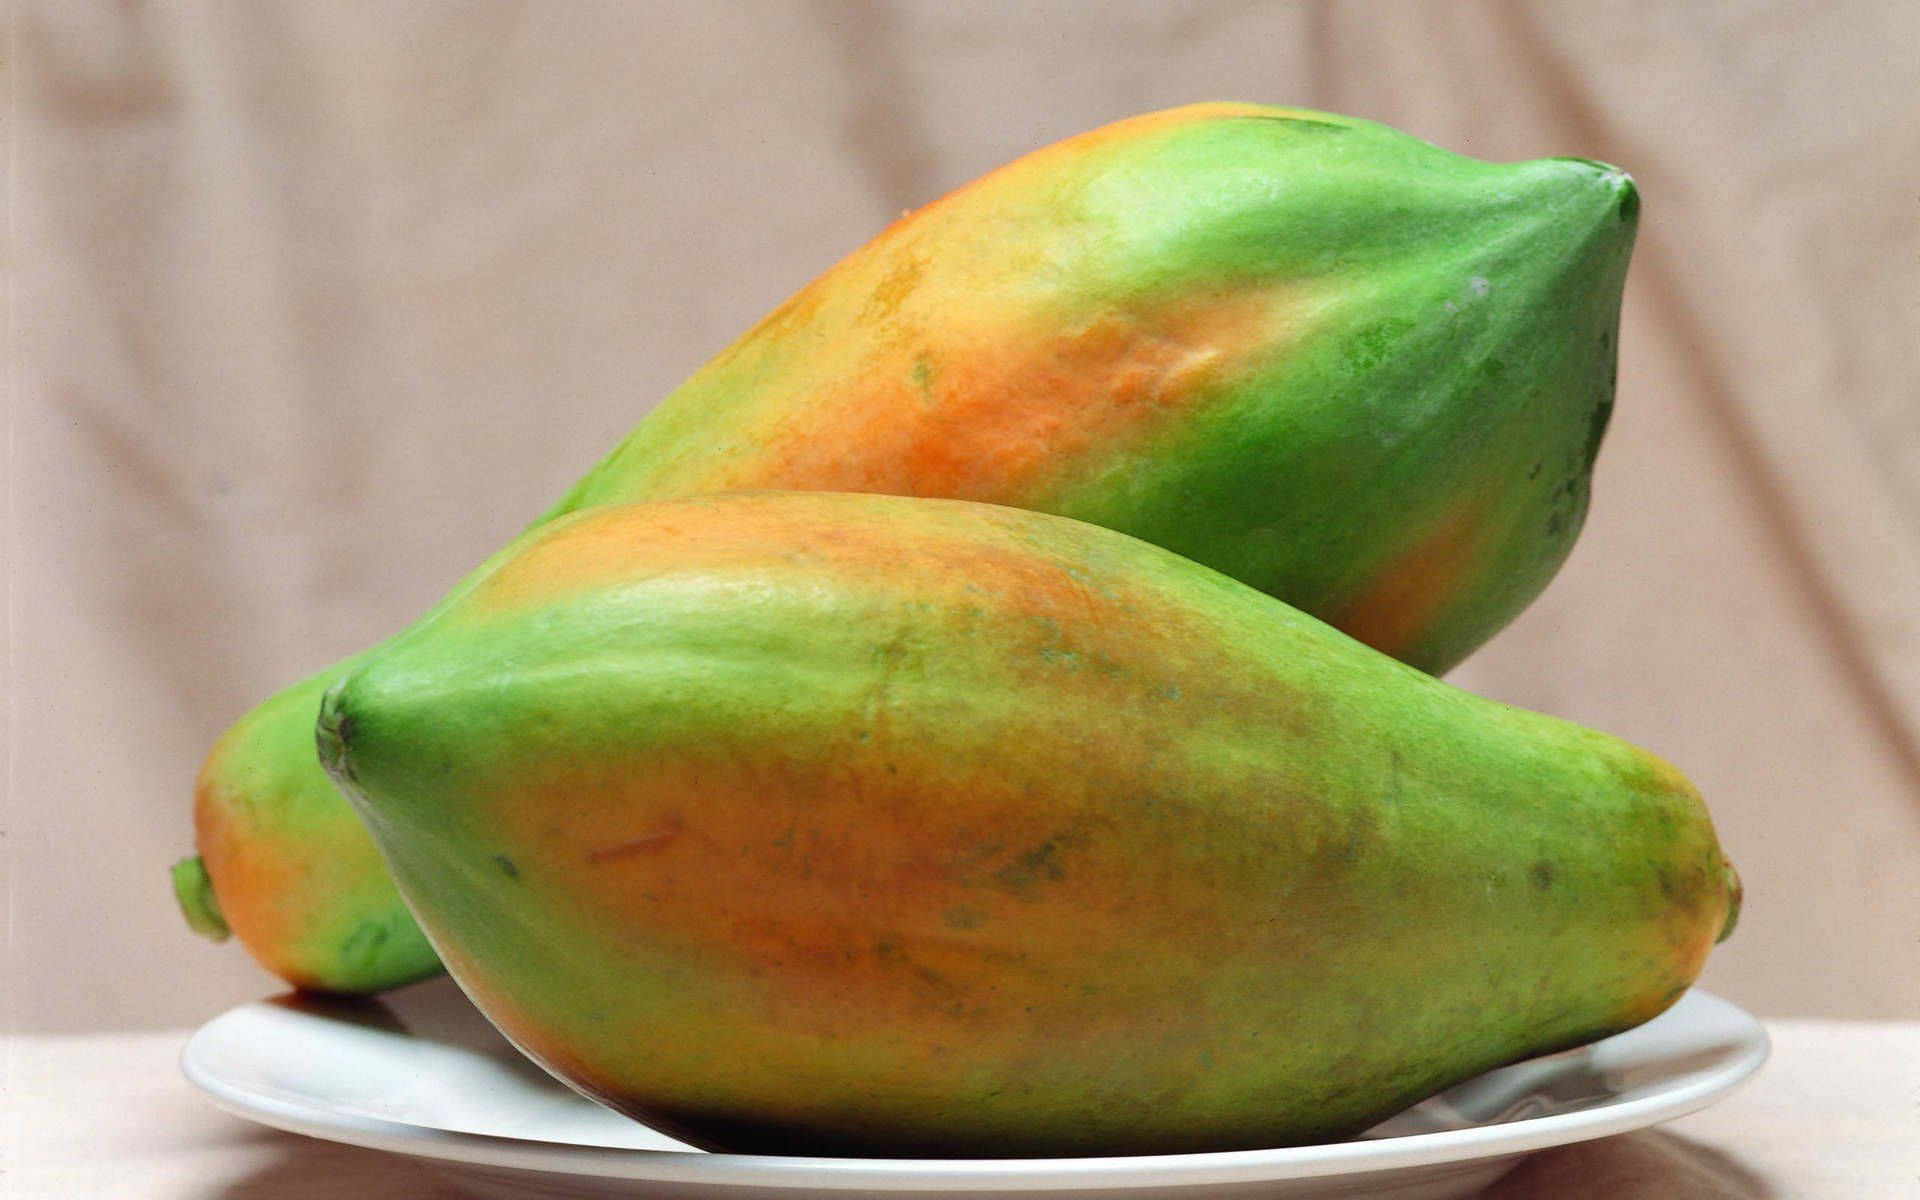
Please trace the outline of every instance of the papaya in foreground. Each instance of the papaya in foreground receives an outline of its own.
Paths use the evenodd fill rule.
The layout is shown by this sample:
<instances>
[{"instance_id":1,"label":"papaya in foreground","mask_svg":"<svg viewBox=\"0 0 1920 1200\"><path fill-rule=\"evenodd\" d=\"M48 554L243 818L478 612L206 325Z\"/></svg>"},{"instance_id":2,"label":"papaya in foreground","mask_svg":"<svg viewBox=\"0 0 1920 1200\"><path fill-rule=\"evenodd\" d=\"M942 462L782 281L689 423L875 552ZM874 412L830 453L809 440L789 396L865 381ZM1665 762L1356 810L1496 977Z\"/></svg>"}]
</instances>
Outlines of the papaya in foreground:
<instances>
[{"instance_id":1,"label":"papaya in foreground","mask_svg":"<svg viewBox=\"0 0 1920 1200\"><path fill-rule=\"evenodd\" d=\"M1586 512L1589 473L1612 403L1617 313L1639 202L1624 174L1580 159L1491 164L1459 156L1379 125L1328 114L1241 104L1204 104L1136 117L1039 150L904 218L789 300L675 391L543 518L597 505L748 489L851 491L977 500L1068 515L1160 543L1283 599L1420 668L1443 672L1505 624L1545 585L1573 544ZM196 829L207 876L232 929L263 963L298 984L353 990L403 983L435 966L372 849L312 759L311 725L322 691L349 668L340 663L266 702L229 731L206 760L196 787Z\"/></svg>"},{"instance_id":2,"label":"papaya in foreground","mask_svg":"<svg viewBox=\"0 0 1920 1200\"><path fill-rule=\"evenodd\" d=\"M371 656L325 696L317 728L321 757L363 816L442 959L477 1005L526 1053L590 1096L700 1146L741 1152L932 1157L1193 1153L1347 1137L1442 1088L1503 1063L1592 1040L1650 1019L1682 994L1733 917L1739 889L1694 788L1662 760L1613 738L1454 690L1229 577L1127 536L1063 518L973 503L834 494L758 493L594 510L552 523L440 612Z\"/></svg>"}]
</instances>

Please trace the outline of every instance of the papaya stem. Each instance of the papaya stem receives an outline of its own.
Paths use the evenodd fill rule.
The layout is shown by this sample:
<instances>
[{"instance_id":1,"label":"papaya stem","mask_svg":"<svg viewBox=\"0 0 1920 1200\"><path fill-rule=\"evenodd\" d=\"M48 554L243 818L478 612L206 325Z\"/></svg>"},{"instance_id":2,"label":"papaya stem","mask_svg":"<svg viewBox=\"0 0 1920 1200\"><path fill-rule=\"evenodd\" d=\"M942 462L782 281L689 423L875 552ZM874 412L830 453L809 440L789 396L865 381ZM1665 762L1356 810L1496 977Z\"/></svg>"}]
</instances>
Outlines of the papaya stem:
<instances>
[{"instance_id":1,"label":"papaya stem","mask_svg":"<svg viewBox=\"0 0 1920 1200\"><path fill-rule=\"evenodd\" d=\"M174 863L170 872L174 893L188 925L193 932L217 942L226 940L230 932L219 905L203 861L199 856L191 856Z\"/></svg>"}]
</instances>

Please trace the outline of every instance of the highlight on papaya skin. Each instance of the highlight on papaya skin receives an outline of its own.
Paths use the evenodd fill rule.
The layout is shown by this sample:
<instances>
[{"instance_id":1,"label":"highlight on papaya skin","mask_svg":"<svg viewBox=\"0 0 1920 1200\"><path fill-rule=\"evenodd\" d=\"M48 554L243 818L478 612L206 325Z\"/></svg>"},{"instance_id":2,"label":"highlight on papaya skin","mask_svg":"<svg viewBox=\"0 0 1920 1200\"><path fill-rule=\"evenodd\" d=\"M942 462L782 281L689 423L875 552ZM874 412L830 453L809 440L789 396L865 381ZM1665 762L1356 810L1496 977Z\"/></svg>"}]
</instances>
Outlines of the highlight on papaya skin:
<instances>
[{"instance_id":1,"label":"highlight on papaya skin","mask_svg":"<svg viewBox=\"0 0 1920 1200\"><path fill-rule=\"evenodd\" d=\"M979 499L1073 516L1157 542L1329 619L1350 611L1415 666L1442 672L1502 626L1548 581L1578 532L1564 497L1584 494L1599 393L1610 395L1613 316L1633 226L1621 218L1620 175L1576 162L1479 163L1361 120L1246 104L1206 104L1133 118L1032 153L905 216L781 306L669 396L540 520L599 504L662 499L738 487L866 490ZM348 990L378 990L436 969L372 843L314 761L311 717L345 663L313 675L247 715L204 769L196 803L205 843L248 847L202 857L211 895L241 943L290 979ZM1413 544L1471 497L1486 498L1462 561L1418 587L1395 574L1423 560ZM248 881L284 880L285 893Z\"/></svg>"}]
</instances>

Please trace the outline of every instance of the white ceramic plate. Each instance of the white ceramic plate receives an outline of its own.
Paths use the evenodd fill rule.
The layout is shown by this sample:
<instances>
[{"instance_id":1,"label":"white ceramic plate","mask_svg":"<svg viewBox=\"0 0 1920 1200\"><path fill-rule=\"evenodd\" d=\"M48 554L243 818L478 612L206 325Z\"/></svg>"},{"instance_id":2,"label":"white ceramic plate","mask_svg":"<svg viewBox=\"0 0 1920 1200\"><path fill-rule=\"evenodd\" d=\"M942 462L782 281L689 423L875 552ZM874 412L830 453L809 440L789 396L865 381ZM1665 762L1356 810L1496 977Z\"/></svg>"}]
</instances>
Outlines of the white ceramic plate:
<instances>
[{"instance_id":1,"label":"white ceramic plate","mask_svg":"<svg viewBox=\"0 0 1920 1200\"><path fill-rule=\"evenodd\" d=\"M444 979L371 1002L280 997L235 1008L196 1031L181 1057L186 1078L236 1115L290 1131L426 1159L475 1195L487 1197L682 1197L703 1200L841 1200L898 1192L922 1200L992 1193L995 1200L1050 1195L1050 1200L1214 1200L1221 1197L1384 1197L1419 1200L1467 1196L1485 1187L1530 1151L1648 1126L1707 1106L1757 1071L1769 1052L1766 1034L1753 1018L1726 1001L1696 990L1655 1021L1588 1047L1499 1069L1434 1097L1352 1142L1211 1154L1039 1160L887 1160L767 1157L701 1153L586 1100L554 1081L512 1049Z\"/></svg>"}]
</instances>

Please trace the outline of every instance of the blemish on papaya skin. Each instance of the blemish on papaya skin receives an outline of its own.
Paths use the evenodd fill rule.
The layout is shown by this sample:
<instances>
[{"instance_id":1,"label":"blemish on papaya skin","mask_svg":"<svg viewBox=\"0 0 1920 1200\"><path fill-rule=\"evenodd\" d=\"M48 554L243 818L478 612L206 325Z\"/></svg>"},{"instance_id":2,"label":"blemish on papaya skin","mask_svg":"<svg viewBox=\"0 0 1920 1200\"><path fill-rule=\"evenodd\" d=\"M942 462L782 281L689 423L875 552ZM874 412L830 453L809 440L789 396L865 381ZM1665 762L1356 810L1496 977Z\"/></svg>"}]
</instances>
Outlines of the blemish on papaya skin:
<instances>
[{"instance_id":1,"label":"blemish on papaya skin","mask_svg":"<svg viewBox=\"0 0 1920 1200\"><path fill-rule=\"evenodd\" d=\"M922 256L909 254L901 257L881 279L870 295L861 315L862 322L881 319L899 309L920 283L926 271L926 261Z\"/></svg>"},{"instance_id":2,"label":"blemish on papaya skin","mask_svg":"<svg viewBox=\"0 0 1920 1200\"><path fill-rule=\"evenodd\" d=\"M353 931L341 944L340 955L347 962L364 962L373 960L390 937L390 930L380 922L363 920L356 925Z\"/></svg>"},{"instance_id":3,"label":"blemish on papaya skin","mask_svg":"<svg viewBox=\"0 0 1920 1200\"><path fill-rule=\"evenodd\" d=\"M505 875L510 879L517 881L520 877L519 869L513 859L504 853L492 855L492 860L501 871Z\"/></svg>"},{"instance_id":4,"label":"blemish on papaya skin","mask_svg":"<svg viewBox=\"0 0 1920 1200\"><path fill-rule=\"evenodd\" d=\"M948 929L965 932L979 927L983 919L980 914L971 909L963 907L955 907L944 910L941 915L942 924Z\"/></svg>"},{"instance_id":5,"label":"blemish on papaya skin","mask_svg":"<svg viewBox=\"0 0 1920 1200\"><path fill-rule=\"evenodd\" d=\"M1378 844L1380 832L1380 815L1372 806L1358 806L1350 814L1338 842L1338 851L1328 861L1342 868L1351 867L1360 862Z\"/></svg>"},{"instance_id":6,"label":"blemish on papaya skin","mask_svg":"<svg viewBox=\"0 0 1920 1200\"><path fill-rule=\"evenodd\" d=\"M1013 862L993 873L993 877L1002 888L1017 895L1029 895L1041 880L1056 881L1064 879L1064 869L1055 857L1056 848L1053 842L1048 841L1017 856Z\"/></svg>"},{"instance_id":7,"label":"blemish on papaya skin","mask_svg":"<svg viewBox=\"0 0 1920 1200\"><path fill-rule=\"evenodd\" d=\"M1590 414L1587 435L1583 452L1584 461L1590 465L1595 461L1609 423L1614 401L1612 395L1606 395L1599 400Z\"/></svg>"},{"instance_id":8,"label":"blemish on papaya skin","mask_svg":"<svg viewBox=\"0 0 1920 1200\"><path fill-rule=\"evenodd\" d=\"M1019 854L1009 863L992 873L992 878L998 888L1020 899L1033 899L1039 884L1046 882L1057 882L1065 879L1065 869L1058 857L1060 839L1051 838Z\"/></svg>"},{"instance_id":9,"label":"blemish on papaya skin","mask_svg":"<svg viewBox=\"0 0 1920 1200\"><path fill-rule=\"evenodd\" d=\"M1388 779L1385 793L1381 798L1383 803L1389 805L1396 804L1402 800L1403 794L1405 767L1404 755L1399 750L1392 750L1389 757Z\"/></svg>"},{"instance_id":10,"label":"blemish on papaya skin","mask_svg":"<svg viewBox=\"0 0 1920 1200\"><path fill-rule=\"evenodd\" d=\"M1416 328L1414 322L1401 317L1391 317L1376 323L1354 335L1344 347L1343 356L1350 372L1357 375L1378 366L1390 356L1396 343Z\"/></svg>"},{"instance_id":11,"label":"blemish on papaya skin","mask_svg":"<svg viewBox=\"0 0 1920 1200\"><path fill-rule=\"evenodd\" d=\"M636 837L617 843L592 849L586 853L585 860L591 864L598 864L660 849L673 840L681 831L681 823L676 819Z\"/></svg>"},{"instance_id":12,"label":"blemish on papaya skin","mask_svg":"<svg viewBox=\"0 0 1920 1200\"><path fill-rule=\"evenodd\" d=\"M1534 887L1538 890L1543 892L1548 890L1552 887L1556 877L1556 869L1551 862L1543 859L1535 862L1530 869L1529 876Z\"/></svg>"},{"instance_id":13,"label":"blemish on papaya skin","mask_svg":"<svg viewBox=\"0 0 1920 1200\"><path fill-rule=\"evenodd\" d=\"M1664 867L1657 867L1656 872L1656 878L1661 896L1670 902L1675 900L1680 894L1680 888L1672 872Z\"/></svg>"}]
</instances>

